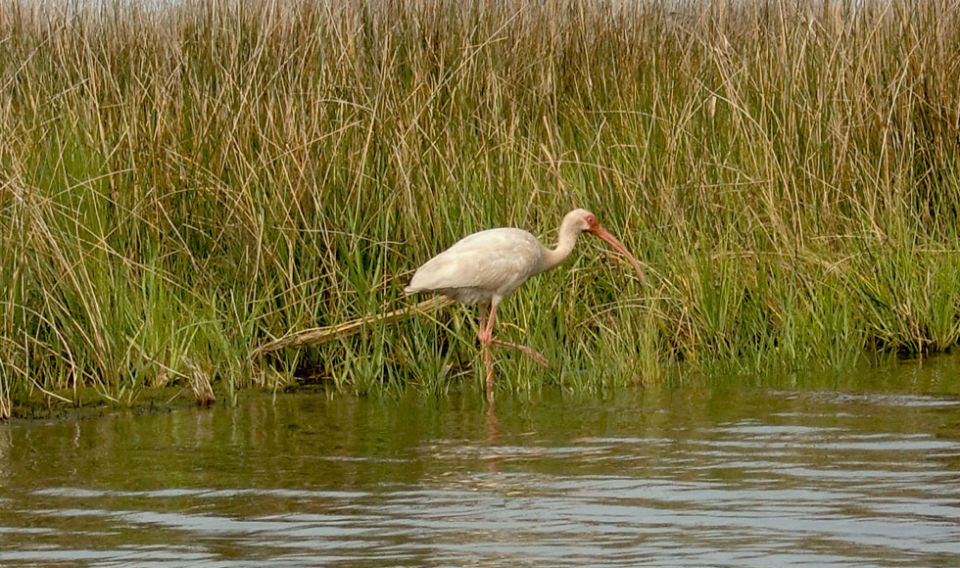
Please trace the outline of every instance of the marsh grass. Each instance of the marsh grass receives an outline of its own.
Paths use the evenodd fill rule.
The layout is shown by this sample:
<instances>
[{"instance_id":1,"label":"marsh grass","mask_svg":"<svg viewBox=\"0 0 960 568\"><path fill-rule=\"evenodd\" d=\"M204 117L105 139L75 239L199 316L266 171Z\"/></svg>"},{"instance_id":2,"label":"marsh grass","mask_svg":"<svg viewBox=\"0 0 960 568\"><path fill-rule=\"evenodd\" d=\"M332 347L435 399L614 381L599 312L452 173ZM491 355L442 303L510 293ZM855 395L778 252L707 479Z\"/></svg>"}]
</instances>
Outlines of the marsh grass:
<instances>
[{"instance_id":1,"label":"marsh grass","mask_svg":"<svg viewBox=\"0 0 960 568\"><path fill-rule=\"evenodd\" d=\"M0 12L0 416L10 415L13 402L36 394L78 402L77 389L94 387L105 399L128 405L146 388L179 384L202 399L252 386L284 387L306 372L357 393L416 387L442 394L450 383L479 379L472 311L455 308L428 318L378 325L321 347L281 351L257 363L248 356L260 345L295 330L341 323L403 302L401 290L415 266L468 232L496 225L523 226L551 240L561 215L574 206L591 207L649 267L646 287L617 258L594 242L583 243L568 266L530 282L501 308L504 338L534 345L555 363L546 371L508 352L497 358L504 389L555 383L582 391L662 380L680 366L692 372L851 365L876 353L925 354L950 348L960 339L960 235L960 19L956 0L637 2L455 2L279 1L50 3L2 0Z\"/></svg>"}]
</instances>

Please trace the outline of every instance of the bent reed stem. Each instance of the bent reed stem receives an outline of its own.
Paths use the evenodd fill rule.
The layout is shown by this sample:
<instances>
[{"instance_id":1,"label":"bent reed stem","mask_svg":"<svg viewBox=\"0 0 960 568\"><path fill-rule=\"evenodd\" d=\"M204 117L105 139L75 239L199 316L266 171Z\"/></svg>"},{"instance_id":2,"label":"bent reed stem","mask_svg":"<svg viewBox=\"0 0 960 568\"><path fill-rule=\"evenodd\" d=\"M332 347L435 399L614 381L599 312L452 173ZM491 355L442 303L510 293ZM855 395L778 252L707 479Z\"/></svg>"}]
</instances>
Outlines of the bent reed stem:
<instances>
[{"instance_id":1,"label":"bent reed stem","mask_svg":"<svg viewBox=\"0 0 960 568\"><path fill-rule=\"evenodd\" d=\"M397 309L384 313L371 314L349 321L338 324L306 329L289 333L280 338L268 342L258 347L251 352L250 358L257 358L269 353L288 348L302 347L308 345L318 345L331 341L348 337L361 331L369 325L391 323L420 314L427 314L453 304L453 300L442 296L438 296L420 302L414 305Z\"/></svg>"}]
</instances>

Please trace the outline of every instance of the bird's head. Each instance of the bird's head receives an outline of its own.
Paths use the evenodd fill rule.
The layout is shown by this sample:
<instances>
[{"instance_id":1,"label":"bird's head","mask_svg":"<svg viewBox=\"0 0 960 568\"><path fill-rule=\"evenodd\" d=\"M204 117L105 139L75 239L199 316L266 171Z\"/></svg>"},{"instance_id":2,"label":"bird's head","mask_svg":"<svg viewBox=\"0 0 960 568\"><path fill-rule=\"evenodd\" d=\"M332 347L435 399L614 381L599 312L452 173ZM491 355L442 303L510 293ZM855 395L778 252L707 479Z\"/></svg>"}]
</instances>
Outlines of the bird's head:
<instances>
[{"instance_id":1,"label":"bird's head","mask_svg":"<svg viewBox=\"0 0 960 568\"><path fill-rule=\"evenodd\" d=\"M576 209L566 214L563 224L571 223L581 232L588 232L596 234L598 228L602 229L593 213L585 209Z\"/></svg>"}]
</instances>

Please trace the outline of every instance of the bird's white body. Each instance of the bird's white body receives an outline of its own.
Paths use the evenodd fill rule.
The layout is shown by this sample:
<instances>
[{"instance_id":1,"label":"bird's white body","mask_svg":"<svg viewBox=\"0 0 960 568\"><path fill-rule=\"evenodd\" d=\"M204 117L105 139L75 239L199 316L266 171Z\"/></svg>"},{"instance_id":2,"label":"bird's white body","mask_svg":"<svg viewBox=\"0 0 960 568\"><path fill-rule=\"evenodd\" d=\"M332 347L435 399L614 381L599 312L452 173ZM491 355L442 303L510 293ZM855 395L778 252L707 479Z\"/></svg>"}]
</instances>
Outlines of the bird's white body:
<instances>
[{"instance_id":1,"label":"bird's white body","mask_svg":"<svg viewBox=\"0 0 960 568\"><path fill-rule=\"evenodd\" d=\"M497 228L474 233L462 239L440 254L432 258L417 270L405 292L412 293L430 291L448 296L462 303L486 303L494 298L501 299L515 290L531 276L537 274L544 261L544 248L534 236L528 232L518 228Z\"/></svg>"}]
</instances>

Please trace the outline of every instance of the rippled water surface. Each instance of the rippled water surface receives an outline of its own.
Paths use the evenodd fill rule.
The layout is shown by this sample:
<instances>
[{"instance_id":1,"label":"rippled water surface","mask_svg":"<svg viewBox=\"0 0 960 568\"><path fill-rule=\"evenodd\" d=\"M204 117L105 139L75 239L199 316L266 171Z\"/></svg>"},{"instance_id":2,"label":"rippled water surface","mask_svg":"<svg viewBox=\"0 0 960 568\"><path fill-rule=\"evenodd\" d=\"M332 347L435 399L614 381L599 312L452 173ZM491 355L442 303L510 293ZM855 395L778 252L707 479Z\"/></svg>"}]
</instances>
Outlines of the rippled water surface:
<instances>
[{"instance_id":1,"label":"rippled water surface","mask_svg":"<svg viewBox=\"0 0 960 568\"><path fill-rule=\"evenodd\" d=\"M627 392L605 399L550 392L522 401L502 396L494 416L487 416L474 395L383 401L306 394L242 402L238 408L188 409L142 415L118 412L92 418L0 424L0 565L7 566L766 566L960 566L960 398L950 393L954 379L939 376L936 390L915 384L915 374L905 372L897 387L865 392L825 389L718 388L688 387Z\"/></svg>"}]
</instances>

